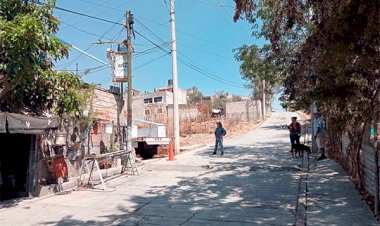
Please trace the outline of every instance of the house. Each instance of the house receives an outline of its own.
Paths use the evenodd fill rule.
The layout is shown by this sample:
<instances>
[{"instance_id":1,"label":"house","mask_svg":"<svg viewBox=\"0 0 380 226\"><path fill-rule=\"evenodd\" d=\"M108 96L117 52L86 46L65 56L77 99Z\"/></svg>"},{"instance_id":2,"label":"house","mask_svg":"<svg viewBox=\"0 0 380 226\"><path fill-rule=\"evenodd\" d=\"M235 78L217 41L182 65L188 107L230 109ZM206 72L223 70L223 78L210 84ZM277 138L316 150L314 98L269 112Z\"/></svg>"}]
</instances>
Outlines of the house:
<instances>
[{"instance_id":1,"label":"house","mask_svg":"<svg viewBox=\"0 0 380 226\"><path fill-rule=\"evenodd\" d=\"M58 118L48 117L40 117L15 113L5 112L0 112L0 200L4 200L29 196L34 192L34 185L36 177L36 171L37 160L42 143L41 142L42 138L58 128L59 124Z\"/></svg>"},{"instance_id":2,"label":"house","mask_svg":"<svg viewBox=\"0 0 380 226\"><path fill-rule=\"evenodd\" d=\"M156 122L159 123L165 123L167 118L168 113L167 110L167 106L173 104L173 89L171 80L169 80L167 87L159 88L155 88L154 92L148 93L141 93L133 96L133 118L138 119ZM187 104L187 96L186 91L182 90L183 89L178 89L178 104Z\"/></svg>"},{"instance_id":3,"label":"house","mask_svg":"<svg viewBox=\"0 0 380 226\"><path fill-rule=\"evenodd\" d=\"M63 120L58 118L41 117L4 112L0 112L0 200L9 199L32 195L38 196L60 190L64 182L76 184L75 178L79 176L81 172L86 173L86 170L82 171L84 158L88 156L93 156L117 150L124 141L122 126L127 114L125 99L113 88L108 90L95 86L92 97L87 110L88 117L80 121ZM118 161L114 161L111 166L117 166Z\"/></svg>"}]
</instances>

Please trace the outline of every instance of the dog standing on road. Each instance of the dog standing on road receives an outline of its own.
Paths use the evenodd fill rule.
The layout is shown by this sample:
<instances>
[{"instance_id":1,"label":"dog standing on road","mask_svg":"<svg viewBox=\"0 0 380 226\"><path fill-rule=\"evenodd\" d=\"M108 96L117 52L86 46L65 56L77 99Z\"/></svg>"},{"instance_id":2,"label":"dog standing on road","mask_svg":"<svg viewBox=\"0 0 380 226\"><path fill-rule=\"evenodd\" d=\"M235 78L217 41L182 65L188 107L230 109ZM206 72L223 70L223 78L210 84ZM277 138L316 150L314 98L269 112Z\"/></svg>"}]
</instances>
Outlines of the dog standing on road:
<instances>
[{"instance_id":1,"label":"dog standing on road","mask_svg":"<svg viewBox=\"0 0 380 226\"><path fill-rule=\"evenodd\" d=\"M310 153L311 149L309 146L302 144L294 144L294 145L292 149L292 157L296 157L295 158L299 157L303 157L303 155L304 151L305 151L309 153Z\"/></svg>"}]
</instances>

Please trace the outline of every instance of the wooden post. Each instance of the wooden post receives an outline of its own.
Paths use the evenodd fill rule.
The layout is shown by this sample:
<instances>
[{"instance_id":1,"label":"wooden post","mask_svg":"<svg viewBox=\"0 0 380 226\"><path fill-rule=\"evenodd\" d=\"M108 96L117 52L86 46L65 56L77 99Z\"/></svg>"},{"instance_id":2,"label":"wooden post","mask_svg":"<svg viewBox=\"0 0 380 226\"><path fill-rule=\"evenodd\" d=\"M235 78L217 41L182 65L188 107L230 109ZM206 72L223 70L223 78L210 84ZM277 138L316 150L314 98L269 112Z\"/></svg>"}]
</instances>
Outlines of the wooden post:
<instances>
[{"instance_id":1,"label":"wooden post","mask_svg":"<svg viewBox=\"0 0 380 226\"><path fill-rule=\"evenodd\" d=\"M31 135L30 141L29 158L28 170L27 179L27 191L28 197L32 197L34 184L35 177L36 161L36 150L37 146L36 141L36 135Z\"/></svg>"}]
</instances>

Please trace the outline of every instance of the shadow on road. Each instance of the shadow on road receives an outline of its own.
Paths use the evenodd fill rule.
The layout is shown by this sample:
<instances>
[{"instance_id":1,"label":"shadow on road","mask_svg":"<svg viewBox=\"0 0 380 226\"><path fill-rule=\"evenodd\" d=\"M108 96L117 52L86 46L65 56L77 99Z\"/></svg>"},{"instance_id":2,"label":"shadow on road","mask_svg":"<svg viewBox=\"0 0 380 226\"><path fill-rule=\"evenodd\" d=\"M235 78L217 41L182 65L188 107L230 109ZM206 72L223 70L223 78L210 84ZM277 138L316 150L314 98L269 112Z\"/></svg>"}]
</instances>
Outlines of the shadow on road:
<instances>
[{"instance_id":1,"label":"shadow on road","mask_svg":"<svg viewBox=\"0 0 380 226\"><path fill-rule=\"evenodd\" d=\"M292 159L281 141L271 143L263 143L251 146L227 146L224 157L210 155L212 148L197 153L205 158L210 158L210 165L204 167L198 178L181 176L177 185L168 187L153 186L142 196L134 196L132 200L139 207L132 209L125 209L120 207L121 214L109 214L101 216L105 221L79 221L74 219L69 215L58 221L43 223L47 225L99 225L110 224L133 225L153 224L170 225L203 224L225 225L229 224L248 225L256 224L291 225L295 223L295 207L298 197L298 166L300 159Z\"/></svg>"},{"instance_id":2,"label":"shadow on road","mask_svg":"<svg viewBox=\"0 0 380 226\"><path fill-rule=\"evenodd\" d=\"M195 154L209 160L209 165L194 168L178 165L174 168L167 168L168 171L177 171L181 172L178 183L174 186L150 185L145 194L122 200L118 205L118 213L106 213L97 217L98 221L82 221L74 219L70 214L59 220L41 223L47 225L151 225L253 225L257 224L266 225L295 225L300 209L304 206L298 206L299 196L301 189L302 177L306 173L299 170L302 162L300 158L292 158L289 149L288 143L284 143L287 133L279 133L278 130L284 130L281 125L277 124L272 126L264 126L259 129L274 131L271 142L262 141L252 144L226 145L224 156L212 156L213 147L200 151ZM335 182L336 177L330 176L339 172L326 168L321 167L319 173L326 175L322 177L312 176L313 184L309 184L310 190L315 196L307 201L315 204L309 212L319 221L315 221L316 225L326 225L330 222L340 223L338 215L332 214L325 216L329 209L323 210L324 206L318 206L317 203L329 202L335 208L351 208L347 199L343 196L329 196L329 191L338 193L339 187L327 191L321 185ZM190 176L189 170L200 171L197 177ZM133 207L125 208L124 203L133 203ZM330 202L329 197L335 198ZM101 202L98 208L102 208ZM327 192L325 196L322 192Z\"/></svg>"}]
</instances>

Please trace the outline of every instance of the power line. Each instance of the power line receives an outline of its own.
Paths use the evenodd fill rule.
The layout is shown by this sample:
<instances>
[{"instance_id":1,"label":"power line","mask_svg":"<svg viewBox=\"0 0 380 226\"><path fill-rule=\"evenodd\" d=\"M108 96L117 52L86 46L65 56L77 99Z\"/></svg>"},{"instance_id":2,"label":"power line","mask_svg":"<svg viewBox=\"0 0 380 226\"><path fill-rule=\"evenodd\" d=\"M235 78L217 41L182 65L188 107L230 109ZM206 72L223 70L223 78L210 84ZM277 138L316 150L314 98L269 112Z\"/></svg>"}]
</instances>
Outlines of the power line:
<instances>
[{"instance_id":1,"label":"power line","mask_svg":"<svg viewBox=\"0 0 380 226\"><path fill-rule=\"evenodd\" d=\"M93 19L109 23L113 24L118 25L124 26L124 24L120 23L105 19L98 17L93 16L78 12L74 11L59 7L55 6L56 9L67 12L74 14L79 15Z\"/></svg>"},{"instance_id":2,"label":"power line","mask_svg":"<svg viewBox=\"0 0 380 226\"><path fill-rule=\"evenodd\" d=\"M104 67L109 67L107 66L103 65L101 66L93 67L93 68L77 69L64 69L58 71L73 72L80 72L85 71L94 70Z\"/></svg>"},{"instance_id":3,"label":"power line","mask_svg":"<svg viewBox=\"0 0 380 226\"><path fill-rule=\"evenodd\" d=\"M194 70L214 80L229 86L240 88L245 88L238 83L231 81L225 79L220 76L217 75L207 71L192 63L190 63L186 61L179 57L178 60L185 65Z\"/></svg>"},{"instance_id":4,"label":"power line","mask_svg":"<svg viewBox=\"0 0 380 226\"><path fill-rule=\"evenodd\" d=\"M179 61L196 71L212 79L220 82L226 85L232 86L234 87L243 88L243 87L231 84L231 83L235 83L227 80L225 80L220 77L203 70L193 64L187 62L181 59L179 59ZM109 23L116 25L119 25L124 26L124 24L101 18L77 12L59 7L54 7L57 9L67 12L79 15L97 20ZM160 49L167 54L170 54L171 52L166 50L162 47L143 35L139 32L135 30L134 31L134 32L155 46Z\"/></svg>"},{"instance_id":5,"label":"power line","mask_svg":"<svg viewBox=\"0 0 380 226\"><path fill-rule=\"evenodd\" d=\"M112 39L112 41L116 42L116 41L124 31L125 29L125 27L123 27ZM114 24L113 26L115 26Z\"/></svg>"},{"instance_id":6,"label":"power line","mask_svg":"<svg viewBox=\"0 0 380 226\"><path fill-rule=\"evenodd\" d=\"M201 68L191 63L189 63L179 58L179 61L192 69L208 77L224 84L227 85L239 88L245 88L234 84L239 84L234 82L226 80L225 79L221 77L206 71L201 69ZM162 47L155 43L151 40L143 35L139 32L135 30L136 34L140 35L141 37L145 39L149 42L156 46L156 47L160 49L164 52L169 54L170 52L162 48Z\"/></svg>"},{"instance_id":7,"label":"power line","mask_svg":"<svg viewBox=\"0 0 380 226\"><path fill-rule=\"evenodd\" d=\"M231 21L229 21L225 18L219 10L214 7L213 8L222 19L228 24L236 31L242 35L242 36L240 37L245 38L245 34L242 32L243 31L239 29L235 26L230 24L230 23L232 20L232 17L231 20ZM209 2L210 4L210 0L206 0Z\"/></svg>"},{"instance_id":8,"label":"power line","mask_svg":"<svg viewBox=\"0 0 380 226\"><path fill-rule=\"evenodd\" d=\"M158 50L158 47L154 47L150 48L146 50L139 52L138 52L135 54L134 55L135 58L138 57L148 54L152 53L156 50ZM163 44L159 46L162 47L166 47L170 45L170 43L169 42L165 42L167 43L163 43Z\"/></svg>"},{"instance_id":9,"label":"power line","mask_svg":"<svg viewBox=\"0 0 380 226\"><path fill-rule=\"evenodd\" d=\"M80 76L82 77L87 76L94 73L104 70L110 68L107 66L103 66L97 69L93 70L92 70L87 73L84 73Z\"/></svg>"},{"instance_id":10,"label":"power line","mask_svg":"<svg viewBox=\"0 0 380 226\"><path fill-rule=\"evenodd\" d=\"M181 30L177 28L176 27L176 32L186 35L193 38L194 39L200 40L221 48L231 50L220 44L200 37L198 37L192 34ZM151 20L150 19L139 16L138 17L144 20L148 21L157 25L160 26L170 29L170 27L169 27L166 25L165 24L169 23L167 22L163 23L159 23L155 21Z\"/></svg>"},{"instance_id":11,"label":"power line","mask_svg":"<svg viewBox=\"0 0 380 226\"><path fill-rule=\"evenodd\" d=\"M179 43L179 45L184 46L188 48L189 48L202 52L215 56L226 59L227 60L234 61L233 59L229 58L226 56L221 55L213 53L213 52L208 51L198 48L197 48L193 46L182 43Z\"/></svg>"},{"instance_id":12,"label":"power line","mask_svg":"<svg viewBox=\"0 0 380 226\"><path fill-rule=\"evenodd\" d=\"M165 54L163 55L162 55L147 62L141 65L134 68L132 69L136 70L145 66L152 63L165 57L166 56L171 55L169 54Z\"/></svg>"},{"instance_id":13,"label":"power line","mask_svg":"<svg viewBox=\"0 0 380 226\"><path fill-rule=\"evenodd\" d=\"M139 24L151 34L157 38L157 40L162 41L160 42L164 42L164 40L157 35L150 29L142 23L137 19L134 20Z\"/></svg>"},{"instance_id":14,"label":"power line","mask_svg":"<svg viewBox=\"0 0 380 226\"><path fill-rule=\"evenodd\" d=\"M80 53L75 59L63 65L60 66L62 67L67 66L65 67L69 66L83 56L83 53ZM112 26L99 37L99 39L101 39L108 33L117 25L115 24L112 25ZM88 51L90 49L94 46L94 43L93 43L83 51ZM124 30L124 26L120 32L120 33ZM123 15L120 19L124 17ZM116 35L115 38L117 38Z\"/></svg>"},{"instance_id":15,"label":"power line","mask_svg":"<svg viewBox=\"0 0 380 226\"><path fill-rule=\"evenodd\" d=\"M98 38L102 36L98 34L97 34L87 31L84 30L74 26L63 21L60 22L74 29L89 35L94 36Z\"/></svg>"},{"instance_id":16,"label":"power line","mask_svg":"<svg viewBox=\"0 0 380 226\"><path fill-rule=\"evenodd\" d=\"M235 8L234 6L230 5L226 5L222 3L220 3L217 5L218 4L213 4L208 1L207 3L199 0L192 0L201 4L212 6L216 7L215 6L222 8L226 8L224 7L231 8Z\"/></svg>"},{"instance_id":17,"label":"power line","mask_svg":"<svg viewBox=\"0 0 380 226\"><path fill-rule=\"evenodd\" d=\"M60 10L74 14L79 15L97 20L109 23L116 25L119 25L124 26L124 24L117 22L105 19L98 17L93 16L78 12L71 10L66 9L59 7L54 7L59 10ZM211 41L203 38L197 37L189 33L176 29L178 32L189 36L212 44L223 48L227 48L226 47L222 45ZM161 26L168 27L161 24L157 23L151 20L150 21ZM141 22L138 23L142 24ZM145 24L144 26L146 27ZM142 18L141 16L140 18ZM146 18L145 20L147 20ZM167 23L166 21L165 23Z\"/></svg>"},{"instance_id":18,"label":"power line","mask_svg":"<svg viewBox=\"0 0 380 226\"><path fill-rule=\"evenodd\" d=\"M106 3L101 4L92 2L93 1L81 0L83 2L93 5L101 7L108 9L117 10L115 11L125 12L125 11L120 9L120 7L110 7L106 5L104 4ZM105 1L108 2L109 2L109 0Z\"/></svg>"},{"instance_id":19,"label":"power line","mask_svg":"<svg viewBox=\"0 0 380 226\"><path fill-rule=\"evenodd\" d=\"M170 54L171 52L166 50L162 47L151 40L150 39L146 37L136 30L134 30L135 33L139 35L139 36L143 38L155 46L163 51L163 52L168 53Z\"/></svg>"},{"instance_id":20,"label":"power line","mask_svg":"<svg viewBox=\"0 0 380 226\"><path fill-rule=\"evenodd\" d=\"M245 32L246 33L251 35L252 31L247 29L248 28L244 28L244 30L240 23L235 23L234 25L238 26L244 34L245 36ZM226 14L224 15L228 14L226 15L231 15L232 12L228 12L226 8L227 7L222 7ZM217 1L220 5L224 5L224 4L218 1ZM233 8L235 8L234 6Z\"/></svg>"},{"instance_id":21,"label":"power line","mask_svg":"<svg viewBox=\"0 0 380 226\"><path fill-rule=\"evenodd\" d=\"M98 8L98 6L104 6L111 0L107 0L101 4L96 4L96 6L91 8L84 11L84 13L87 13L93 10L94 9ZM69 21L70 21L74 18L76 17L72 17L66 20ZM76 23L74 24L76 25L83 22L84 21L81 21ZM99 14L97 15L99 15L103 13L105 12L103 12ZM37 4L39 4L38 2Z\"/></svg>"},{"instance_id":22,"label":"power line","mask_svg":"<svg viewBox=\"0 0 380 226\"><path fill-rule=\"evenodd\" d=\"M201 70L196 66L183 60L180 58L178 58L179 62L180 62L197 72L208 77L225 85L227 85L233 87L245 89L245 87L231 84L225 82L225 81L211 75Z\"/></svg>"},{"instance_id":23,"label":"power line","mask_svg":"<svg viewBox=\"0 0 380 226\"><path fill-rule=\"evenodd\" d=\"M166 0L163 0L163 2L169 14L170 14L170 9L169 8Z\"/></svg>"}]
</instances>

